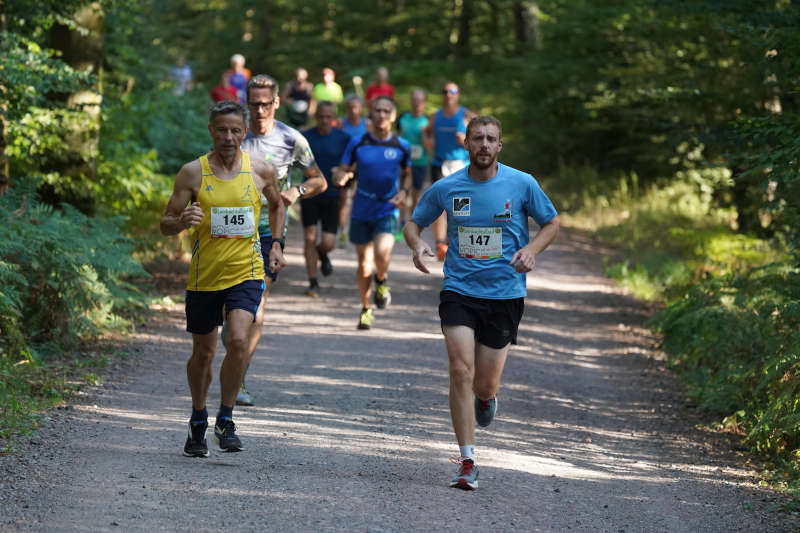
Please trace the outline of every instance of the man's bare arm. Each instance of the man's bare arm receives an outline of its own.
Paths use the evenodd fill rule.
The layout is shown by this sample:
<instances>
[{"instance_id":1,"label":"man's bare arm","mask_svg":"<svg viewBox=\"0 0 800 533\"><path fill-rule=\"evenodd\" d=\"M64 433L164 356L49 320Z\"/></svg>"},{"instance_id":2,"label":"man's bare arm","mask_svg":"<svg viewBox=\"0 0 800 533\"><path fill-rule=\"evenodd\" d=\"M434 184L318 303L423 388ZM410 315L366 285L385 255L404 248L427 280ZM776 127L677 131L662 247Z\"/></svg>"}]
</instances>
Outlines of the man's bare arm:
<instances>
[{"instance_id":1,"label":"man's bare arm","mask_svg":"<svg viewBox=\"0 0 800 533\"><path fill-rule=\"evenodd\" d=\"M424 273L431 273L423 261L424 256L435 257L435 255L427 243L421 239L422 228L416 224L413 220L409 220L406 224L403 231L406 243L413 253L413 263L417 269Z\"/></svg>"},{"instance_id":2,"label":"man's bare arm","mask_svg":"<svg viewBox=\"0 0 800 533\"><path fill-rule=\"evenodd\" d=\"M541 227L540 230L529 244L517 251L511 259L510 264L514 266L517 272L529 272L534 268L536 256L549 246L556 237L559 231L560 223L558 216L556 216Z\"/></svg>"},{"instance_id":3,"label":"man's bare arm","mask_svg":"<svg viewBox=\"0 0 800 533\"><path fill-rule=\"evenodd\" d=\"M198 202L190 203L195 196L199 185L198 178L201 178L199 162L195 161L183 165L176 177L172 195L167 203L164 214L160 222L160 230L163 235L168 236L175 235L192 226L199 225L204 215Z\"/></svg>"},{"instance_id":4,"label":"man's bare arm","mask_svg":"<svg viewBox=\"0 0 800 533\"><path fill-rule=\"evenodd\" d=\"M305 199L315 196L324 192L327 188L327 182L324 176L318 166L315 164L302 172L306 180L302 184L306 189L306 194L302 197ZM293 205L300 197L299 191L296 186L281 193L285 205Z\"/></svg>"}]
</instances>

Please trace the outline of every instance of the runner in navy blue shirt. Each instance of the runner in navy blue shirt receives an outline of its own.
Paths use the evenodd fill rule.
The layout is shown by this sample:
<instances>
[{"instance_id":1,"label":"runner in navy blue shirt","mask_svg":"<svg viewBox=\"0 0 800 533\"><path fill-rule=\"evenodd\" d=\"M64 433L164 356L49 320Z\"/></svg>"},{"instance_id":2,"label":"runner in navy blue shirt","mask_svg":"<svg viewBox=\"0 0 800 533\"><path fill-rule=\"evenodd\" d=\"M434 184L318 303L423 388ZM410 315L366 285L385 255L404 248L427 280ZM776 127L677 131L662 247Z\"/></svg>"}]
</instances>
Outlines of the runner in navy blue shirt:
<instances>
[{"instance_id":1,"label":"runner in navy blue shirt","mask_svg":"<svg viewBox=\"0 0 800 533\"><path fill-rule=\"evenodd\" d=\"M430 273L422 258L435 256L430 246L420 238L421 231L445 212L450 242L446 255L439 312L449 360L451 417L461 456L459 469L449 486L468 490L476 489L478 470L475 458L475 424L485 427L491 423L497 410L497 393L510 344L515 343L519 323L523 314L526 291L525 274L534 268L536 256L550 244L558 233L559 223L555 208L532 176L496 162L502 146L500 123L494 117L480 116L471 120L466 128L465 147L469 154L470 165L433 184L423 195L404 231L407 244L413 251L413 263L421 272ZM528 226L529 217L540 226L540 231L530 241Z\"/></svg>"},{"instance_id":2,"label":"runner in navy blue shirt","mask_svg":"<svg viewBox=\"0 0 800 533\"><path fill-rule=\"evenodd\" d=\"M328 254L334 247L338 222L340 189L332 184L331 177L332 168L338 165L351 137L341 130L332 127L335 120L335 106L332 102L322 101L317 104L315 113L316 127L304 131L303 134L307 140L317 163L329 186L321 195L307 199L301 199L302 219L304 230L304 253L309 282L308 296L319 297L319 286L317 276L317 262L320 261L320 271L325 276L329 276L334 270ZM317 222L321 222L322 234L319 244L317 240Z\"/></svg>"},{"instance_id":3,"label":"runner in navy blue shirt","mask_svg":"<svg viewBox=\"0 0 800 533\"><path fill-rule=\"evenodd\" d=\"M396 117L396 109L393 99L383 96L375 98L370 112L374 131L351 140L342 159L342 163L334 174L334 184L343 186L354 177L357 181L350 225L350 241L355 244L358 257L357 281L362 305L358 329L369 329L375 320L370 304L373 270L376 287L374 302L378 308L385 308L391 302L391 294L386 279L397 226L398 207L407 200L411 183L410 156L410 146L408 142L392 133L392 126Z\"/></svg>"}]
</instances>

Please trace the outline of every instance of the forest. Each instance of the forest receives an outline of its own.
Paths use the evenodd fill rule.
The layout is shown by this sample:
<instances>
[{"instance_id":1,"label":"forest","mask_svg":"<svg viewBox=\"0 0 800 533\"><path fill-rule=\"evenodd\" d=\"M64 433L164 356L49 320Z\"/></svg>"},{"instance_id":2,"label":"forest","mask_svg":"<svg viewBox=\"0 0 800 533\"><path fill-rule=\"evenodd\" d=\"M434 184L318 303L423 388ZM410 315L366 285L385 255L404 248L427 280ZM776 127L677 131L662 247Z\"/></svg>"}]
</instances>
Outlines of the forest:
<instances>
[{"instance_id":1,"label":"forest","mask_svg":"<svg viewBox=\"0 0 800 533\"><path fill-rule=\"evenodd\" d=\"M377 67L386 66L403 111L414 87L428 90L430 111L438 107L440 86L450 79L461 85L463 104L477 113L495 115L503 122L503 162L532 173L551 194L567 226L613 245L619 252L606 263L607 274L638 297L654 301L661 310L651 321L672 369L683 379L690 400L703 409L712 428L734 433L771 466L761 475L775 486L800 495L800 71L800 6L790 0L485 0L158 0L0 0L0 322L0 440L30 427L32 413L60 401L73 382L74 370L90 375L92 362L65 356L108 334L132 331L158 296L149 292L145 265L176 253L158 233L158 222L178 168L208 150L207 115L210 94L234 53L245 55L248 69L288 82L299 65L317 82L323 67L332 67L346 93L356 91L353 79L371 80ZM176 91L170 69L184 61L193 69L193 85L187 92Z\"/></svg>"}]
</instances>

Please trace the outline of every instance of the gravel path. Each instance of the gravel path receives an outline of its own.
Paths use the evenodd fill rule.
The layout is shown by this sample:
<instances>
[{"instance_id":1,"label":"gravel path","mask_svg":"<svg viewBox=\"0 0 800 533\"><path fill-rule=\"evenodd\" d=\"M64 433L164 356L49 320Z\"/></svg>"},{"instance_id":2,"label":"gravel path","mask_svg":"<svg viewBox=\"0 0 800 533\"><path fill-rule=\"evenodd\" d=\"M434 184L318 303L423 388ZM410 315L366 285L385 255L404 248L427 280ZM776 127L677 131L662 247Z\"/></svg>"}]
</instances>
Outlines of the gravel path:
<instances>
[{"instance_id":1,"label":"gravel path","mask_svg":"<svg viewBox=\"0 0 800 533\"><path fill-rule=\"evenodd\" d=\"M305 298L299 227L292 227L288 266L270 297L266 330L247 377L258 406L234 410L246 451L233 455L213 450L209 459L185 459L181 454L190 403L184 367L190 348L180 304L163 308L129 343L130 356L114 361L103 385L86 390L73 402L48 414L37 434L20 439L15 452L0 458L0 531L444 531L797 531L797 516L765 510L779 500L775 494L758 487L752 470L726 437L694 429L696 414L683 403L677 385L664 369L651 336L643 326L649 308L620 293L601 273L602 248L566 231L540 259L530 280L519 346L513 347L504 373L498 417L489 429L477 431L480 490L470 493L446 487L456 468L447 459L458 452L448 416L446 359L436 311L441 270L427 277L414 271L405 245L397 245L390 275L394 301L389 309L377 312L374 330L356 331L358 308L353 250L337 250L331 255L336 272L322 280L323 298ZM220 391L216 381L210 393L209 410L213 418ZM180 285L170 284L172 294L182 301Z\"/></svg>"}]
</instances>

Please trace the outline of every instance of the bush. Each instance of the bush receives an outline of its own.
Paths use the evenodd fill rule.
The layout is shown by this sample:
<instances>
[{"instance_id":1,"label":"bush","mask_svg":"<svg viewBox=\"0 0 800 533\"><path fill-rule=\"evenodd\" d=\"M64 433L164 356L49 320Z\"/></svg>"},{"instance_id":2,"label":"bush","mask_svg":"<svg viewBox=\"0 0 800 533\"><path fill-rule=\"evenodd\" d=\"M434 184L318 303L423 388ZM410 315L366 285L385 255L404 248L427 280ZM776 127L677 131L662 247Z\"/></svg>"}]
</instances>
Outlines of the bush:
<instances>
[{"instance_id":1,"label":"bush","mask_svg":"<svg viewBox=\"0 0 800 533\"><path fill-rule=\"evenodd\" d=\"M128 280L133 276L148 276L140 264L132 255L133 242L121 233L122 218L87 217L71 206L64 204L58 209L38 201L32 187L18 186L0 198L0 240L3 244L0 254L0 312L3 335L0 339L7 356L35 359L53 349L73 346L76 341L107 331L125 328L129 323L125 314L144 305L144 297Z\"/></svg>"}]
</instances>

